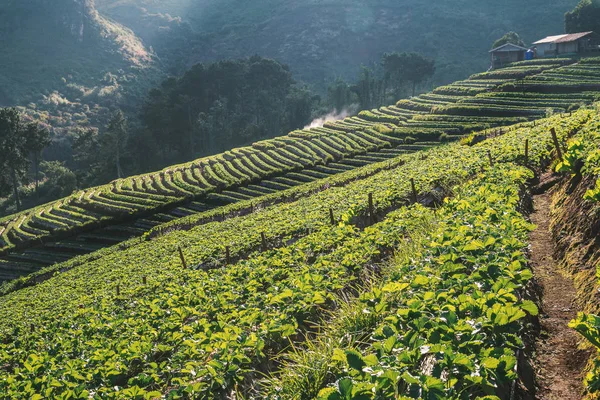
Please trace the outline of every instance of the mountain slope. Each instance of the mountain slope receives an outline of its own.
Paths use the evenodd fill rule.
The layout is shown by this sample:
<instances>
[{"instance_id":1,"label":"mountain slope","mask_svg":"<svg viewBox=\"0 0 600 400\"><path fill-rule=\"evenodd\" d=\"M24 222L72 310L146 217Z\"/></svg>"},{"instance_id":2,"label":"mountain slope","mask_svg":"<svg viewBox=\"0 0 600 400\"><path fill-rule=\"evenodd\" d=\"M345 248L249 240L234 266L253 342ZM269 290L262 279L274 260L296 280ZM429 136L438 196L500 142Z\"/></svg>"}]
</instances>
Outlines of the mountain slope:
<instances>
[{"instance_id":1,"label":"mountain slope","mask_svg":"<svg viewBox=\"0 0 600 400\"><path fill-rule=\"evenodd\" d=\"M489 64L487 52L494 40L511 30L519 32L528 43L546 35L563 31L564 13L576 5L578 0L560 0L552 2L507 0L502 2L491 1L447 0L434 2L378 0L366 3L356 0L301 1L275 0L252 2L237 0L194 0L159 2L151 0L98 0L98 6L101 11L126 24L136 32L148 32L143 22L160 15L180 18L177 23L188 24L194 35L186 37L182 28L179 37L167 51L170 62L188 67L196 62L257 54L274 58L291 66L295 75L303 80L319 86L340 76L350 79L355 76L361 64L367 65L377 61L382 53L394 51L417 51L437 60L436 83L444 83L487 68ZM175 49L178 45L192 46L193 51L182 52ZM171 34L176 29L171 25Z\"/></svg>"},{"instance_id":2,"label":"mountain slope","mask_svg":"<svg viewBox=\"0 0 600 400\"><path fill-rule=\"evenodd\" d=\"M97 85L107 72L127 71L148 66L152 59L152 55L132 32L119 24L99 15L92 0L62 0L58 1L38 0L10 0L0 5L0 50L4 56L0 60L0 101L3 105L20 104L30 101L37 101L40 93L45 95L54 90L64 91L66 84L75 84L89 86Z\"/></svg>"}]
</instances>

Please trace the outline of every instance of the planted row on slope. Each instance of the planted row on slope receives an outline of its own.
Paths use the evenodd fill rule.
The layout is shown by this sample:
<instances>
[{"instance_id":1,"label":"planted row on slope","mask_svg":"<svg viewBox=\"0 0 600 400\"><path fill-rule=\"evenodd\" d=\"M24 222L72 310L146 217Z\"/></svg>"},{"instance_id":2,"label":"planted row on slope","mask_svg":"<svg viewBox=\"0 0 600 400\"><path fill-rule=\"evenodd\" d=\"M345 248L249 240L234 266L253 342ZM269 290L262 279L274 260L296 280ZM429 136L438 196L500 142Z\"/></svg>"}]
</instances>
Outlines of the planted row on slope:
<instances>
[{"instance_id":1,"label":"planted row on slope","mask_svg":"<svg viewBox=\"0 0 600 400\"><path fill-rule=\"evenodd\" d=\"M368 215L367 193L372 192L376 212L386 216L388 210L406 203L411 195L410 178L414 178L422 191L435 193L476 173L486 164L488 149L497 163L522 159L524 139L530 139L530 163L535 166L547 158L553 146L549 128L555 127L561 140L585 123L591 114L582 110L571 118L554 117L534 129L521 128L473 147L452 145L408 157L405 164L342 187L335 187L294 202L272 206L248 215L183 231L172 232L121 251L114 249L99 259L59 274L41 284L6 295L0 305L0 332L5 340L0 345L0 389L5 393L56 395L60 393L81 396L99 393L104 397L165 395L172 393L201 397L212 390L230 391L241 390L253 375L246 370L294 334L300 332L319 308L330 303L327 294L337 288L354 266L360 269L361 260L352 259L358 248L337 253L341 258L327 259L328 250L338 242L351 247L358 231L348 224ZM262 245L261 232L269 244L280 243L281 249L250 257L236 265L247 269L223 266L224 247L229 245L231 257L241 257ZM341 227L331 228L328 209L345 222ZM182 248L185 262L200 269L183 269L178 247ZM237 307L237 298L243 299L248 307ZM384 233L374 240L390 240ZM364 249L374 251L370 241ZM327 238L314 240L323 233Z\"/></svg>"},{"instance_id":2,"label":"planted row on slope","mask_svg":"<svg viewBox=\"0 0 600 400\"><path fill-rule=\"evenodd\" d=\"M139 218L131 222L113 225L77 234L64 240L45 243L39 246L31 247L20 252L16 251L0 257L0 282L15 279L34 272L46 266L69 260L81 255L96 251L104 247L117 244L134 237L139 237L153 228L171 220L217 208L223 205L257 198L257 203L262 202L258 198L317 180L322 179L373 163L378 163L401 155L428 148L436 144L421 143L417 145L405 145L357 155L324 165L304 169L298 172L290 172L277 177L207 195L203 202L193 201L172 209Z\"/></svg>"},{"instance_id":3,"label":"planted row on slope","mask_svg":"<svg viewBox=\"0 0 600 400\"><path fill-rule=\"evenodd\" d=\"M519 212L521 189L532 174L527 169L508 163L495 166L457 190L456 197L446 202L434 215L428 225L433 230L413 238L414 245L402 251L411 253L385 268L381 279L364 289L328 321L324 321L322 330L306 343L283 357L287 359L276 378L267 382L259 397L269 399L317 398L321 400L346 399L421 398L472 398L489 395L507 398L516 379L517 352L524 349L523 339L530 326L526 316L537 315L538 309L532 301L521 299L521 293L532 276L524 251L527 246L527 234L531 226Z\"/></svg>"}]
</instances>

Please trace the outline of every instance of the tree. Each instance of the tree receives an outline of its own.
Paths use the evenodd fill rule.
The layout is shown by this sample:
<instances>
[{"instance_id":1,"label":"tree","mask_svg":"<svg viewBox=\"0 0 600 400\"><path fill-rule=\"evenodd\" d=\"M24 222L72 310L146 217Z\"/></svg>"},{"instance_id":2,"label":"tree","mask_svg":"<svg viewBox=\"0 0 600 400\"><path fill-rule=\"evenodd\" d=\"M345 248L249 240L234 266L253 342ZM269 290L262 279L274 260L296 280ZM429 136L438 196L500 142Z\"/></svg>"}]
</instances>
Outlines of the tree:
<instances>
[{"instance_id":1,"label":"tree","mask_svg":"<svg viewBox=\"0 0 600 400\"><path fill-rule=\"evenodd\" d=\"M382 57L381 64L383 68L384 79L383 82L384 92L391 88L394 99L399 99L401 96L401 91L407 80L404 74L404 67L405 69L404 61L406 57L406 53L402 54L395 52L391 53L385 53Z\"/></svg>"},{"instance_id":2,"label":"tree","mask_svg":"<svg viewBox=\"0 0 600 400\"><path fill-rule=\"evenodd\" d=\"M155 162L153 168L180 162L270 137L277 136L302 127L309 122L311 110L306 111L312 102L311 96L305 90L296 86L288 67L273 60L254 56L244 59L222 61L210 64L197 64L180 77L165 80L159 88L150 91L142 108L141 119L143 129L139 130L136 139L156 149L157 157L150 158ZM138 152L130 149L134 157ZM139 159L136 164L144 164Z\"/></svg>"},{"instance_id":3,"label":"tree","mask_svg":"<svg viewBox=\"0 0 600 400\"><path fill-rule=\"evenodd\" d=\"M101 151L107 161L112 159L112 162L116 168L117 178L122 178L123 176L121 162L128 138L128 133L127 120L122 111L118 110L113 113L104 133L101 137Z\"/></svg>"},{"instance_id":4,"label":"tree","mask_svg":"<svg viewBox=\"0 0 600 400\"><path fill-rule=\"evenodd\" d=\"M9 175L5 179L11 182L17 211L21 211L21 203L19 195L19 190L20 181L25 176L28 165L27 153L29 152L27 146L27 137L23 133L22 123L20 113L14 108L4 108L0 110L0 154L4 155L0 161L0 173Z\"/></svg>"},{"instance_id":5,"label":"tree","mask_svg":"<svg viewBox=\"0 0 600 400\"><path fill-rule=\"evenodd\" d=\"M525 47L525 42L521 39L520 35L515 32L512 31L507 33L502 37L494 42L491 49L495 49L508 43L510 43L518 46Z\"/></svg>"},{"instance_id":6,"label":"tree","mask_svg":"<svg viewBox=\"0 0 600 400\"><path fill-rule=\"evenodd\" d=\"M385 53L382 59L382 64L384 68L385 80L391 81L396 87L396 91L404 81L412 82L412 96L416 95L416 86L430 78L435 74L435 62L425 57L418 53L405 53Z\"/></svg>"},{"instance_id":7,"label":"tree","mask_svg":"<svg viewBox=\"0 0 600 400\"><path fill-rule=\"evenodd\" d=\"M338 78L335 82L328 87L328 93L327 100L330 107L339 112L355 102L356 95L352 91L350 85L340 78Z\"/></svg>"},{"instance_id":8,"label":"tree","mask_svg":"<svg viewBox=\"0 0 600 400\"><path fill-rule=\"evenodd\" d=\"M581 0L574 10L565 14L565 27L566 33L573 33L591 31L600 32L600 0Z\"/></svg>"},{"instance_id":9,"label":"tree","mask_svg":"<svg viewBox=\"0 0 600 400\"><path fill-rule=\"evenodd\" d=\"M85 129L79 128L74 134L74 139L72 145L72 149L74 165L74 169L76 173L78 182L80 186L90 186L99 182L100 176L103 175L101 164L101 148L97 130L93 129Z\"/></svg>"},{"instance_id":10,"label":"tree","mask_svg":"<svg viewBox=\"0 0 600 400\"><path fill-rule=\"evenodd\" d=\"M409 53L406 65L406 71L405 75L410 82L412 82L412 96L415 96L416 92L416 86L429 79L435 74L435 62L417 53Z\"/></svg>"},{"instance_id":11,"label":"tree","mask_svg":"<svg viewBox=\"0 0 600 400\"><path fill-rule=\"evenodd\" d=\"M52 162L43 161L40 166L46 180L43 184L42 189L44 193L44 198L48 201L61 198L69 195L77 188L77 179L75 174L62 163L58 161L50 161Z\"/></svg>"},{"instance_id":12,"label":"tree","mask_svg":"<svg viewBox=\"0 0 600 400\"><path fill-rule=\"evenodd\" d=\"M39 199L39 195L38 191L39 187L39 166L41 153L51 142L49 130L36 123L30 123L26 126L25 130L27 141L26 146L32 155L33 161L35 185L35 190L36 198Z\"/></svg>"},{"instance_id":13,"label":"tree","mask_svg":"<svg viewBox=\"0 0 600 400\"><path fill-rule=\"evenodd\" d=\"M353 91L357 94L360 109L370 109L379 106L381 101L381 96L380 96L383 84L381 80L377 78L374 72L369 67L362 66L358 81L353 87Z\"/></svg>"}]
</instances>

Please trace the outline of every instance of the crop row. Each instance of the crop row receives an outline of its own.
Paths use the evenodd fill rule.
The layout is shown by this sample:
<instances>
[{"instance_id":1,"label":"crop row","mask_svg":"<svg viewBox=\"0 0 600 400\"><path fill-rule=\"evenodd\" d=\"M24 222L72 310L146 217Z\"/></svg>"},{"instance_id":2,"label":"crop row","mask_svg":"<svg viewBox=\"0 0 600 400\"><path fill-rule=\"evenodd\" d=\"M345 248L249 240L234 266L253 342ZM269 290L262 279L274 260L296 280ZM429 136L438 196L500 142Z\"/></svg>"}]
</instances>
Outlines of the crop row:
<instances>
[{"instance_id":1,"label":"crop row","mask_svg":"<svg viewBox=\"0 0 600 400\"><path fill-rule=\"evenodd\" d=\"M262 399L316 398L321 399L370 399L397 398L399 394L412 398L474 398L487 395L506 397L516 378L517 352L525 347L522 338L528 331L528 315L537 315L537 307L530 300L520 300L520 293L532 276L524 251L527 246L527 234L532 227L519 212L520 192L531 172L521 167L509 163L495 166L458 189L456 197L446 202L437 212L416 208L413 220L429 220L427 227L435 227L422 238L412 236L415 244L403 251L411 253L386 269L383 278L371 288L365 290L330 321L324 324L324 330L307 345L284 358L290 360L281 370L279 378L266 385Z\"/></svg>"},{"instance_id":2,"label":"crop row","mask_svg":"<svg viewBox=\"0 0 600 400\"><path fill-rule=\"evenodd\" d=\"M174 166L159 172L116 181L111 184L78 192L67 198L0 220L0 251L5 253L15 248L23 248L48 238L63 238L99 225L130 218L136 215L155 212L182 203L188 199L201 197L251 183L268 177L325 163L368 151L397 144L409 137L437 138L442 133L453 135L466 133L489 126L467 122L450 126L412 123L406 124L408 120L421 113L429 113L435 108L461 100L465 96L482 92L478 88L475 92L461 93L457 96L433 93L409 100L401 101L394 106L363 112L359 116L328 123L322 128L293 132L288 136L256 143L251 147L237 149L182 165ZM483 91L506 82L506 80L486 80ZM479 85L478 80L467 80L468 84ZM486 109L472 115L484 115ZM495 109L490 116L499 115ZM458 82L455 88L462 88Z\"/></svg>"},{"instance_id":3,"label":"crop row","mask_svg":"<svg viewBox=\"0 0 600 400\"><path fill-rule=\"evenodd\" d=\"M318 235L330 235L349 246L358 231L351 227L369 215L372 219L406 203L411 196L411 177L421 193L435 193L476 173L487 163L487 151L498 163L522 158L524 139L530 139L530 165L537 165L547 157L552 148L549 127L555 127L561 140L588 120L591 111L581 111L568 118L554 117L533 128L521 128L473 147L450 145L407 157L406 164L382 171L368 178L329 189L291 203L278 204L246 215L166 234L120 251L106 252L102 258L61 273L38 285L8 294L0 305L0 334L4 339L0 346L0 390L4 393L40 394L44 396L72 393L78 396L96 394L105 397L127 397L136 392L151 397L157 392L199 393L219 387L226 391L243 388L249 375L242 371L303 328L321 306L329 304L336 284L352 277L352 266L361 266L350 255L360 253L354 248L340 259L326 259L332 238L318 239ZM282 248L238 263L239 269L223 266L227 246L232 261L266 244ZM309 259L302 265L302 251L295 260L295 244L306 247ZM342 226L330 227L330 209ZM368 192L373 193L373 216L367 201ZM288 261L274 263L271 254L278 254ZM240 297L248 307L239 307L235 300ZM345 226L349 227L348 236L338 232Z\"/></svg>"},{"instance_id":4,"label":"crop row","mask_svg":"<svg viewBox=\"0 0 600 400\"><path fill-rule=\"evenodd\" d=\"M91 225L96 225L101 221L150 211L194 197L249 183L263 178L328 162L371 150L390 146L396 139L372 129L367 132L362 130L344 132L334 131L325 133L317 132L309 137L298 137L299 135L257 143L251 148L236 149L212 158L207 161L202 160L189 165L173 167L155 174L129 178L107 185L76 193L69 198L19 214L8 220L0 227L1 250L5 250L49 236L58 236L80 230Z\"/></svg>"},{"instance_id":5,"label":"crop row","mask_svg":"<svg viewBox=\"0 0 600 400\"><path fill-rule=\"evenodd\" d=\"M188 165L176 166L159 173L136 177L76 194L67 199L10 219L4 219L0 233L0 244L5 252L15 247L24 247L47 237L60 238L97 226L101 223L128 218L141 213L151 213L194 197L210 195L214 199L226 201L245 199L244 195L230 195L226 190L254 182L264 178L329 162L358 153L399 143L409 139L436 140L442 133L453 136L509 123L520 115L530 118L542 116L542 106L559 104L541 103L535 112L530 108L516 112L512 109L518 105L525 105L530 98L515 100L510 110L501 103L490 102L492 107L469 107L449 105L460 101L487 104L488 100L477 100L463 96L440 95L432 93L409 100L400 102L396 105L362 113L362 117L354 117L326 124L323 128L292 132L288 137L256 143L252 148L238 149ZM469 121L436 124L418 119L420 113L433 112L452 115L501 117L490 123L473 122ZM489 80L485 83L501 84L507 80ZM477 84L477 80L466 81ZM564 108L569 100L565 99Z\"/></svg>"}]
</instances>

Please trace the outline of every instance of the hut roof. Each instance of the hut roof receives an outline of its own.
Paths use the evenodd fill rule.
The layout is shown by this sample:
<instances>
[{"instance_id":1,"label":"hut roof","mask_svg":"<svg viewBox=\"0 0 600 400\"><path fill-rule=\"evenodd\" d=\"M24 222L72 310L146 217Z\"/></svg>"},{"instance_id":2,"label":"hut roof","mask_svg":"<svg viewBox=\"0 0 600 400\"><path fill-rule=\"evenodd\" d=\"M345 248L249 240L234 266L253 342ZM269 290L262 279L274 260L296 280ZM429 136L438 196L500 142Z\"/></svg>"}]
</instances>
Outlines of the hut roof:
<instances>
[{"instance_id":1,"label":"hut roof","mask_svg":"<svg viewBox=\"0 0 600 400\"><path fill-rule=\"evenodd\" d=\"M507 43L503 45L489 51L490 53L497 52L527 51L528 49L524 47L520 46L511 43Z\"/></svg>"},{"instance_id":2,"label":"hut roof","mask_svg":"<svg viewBox=\"0 0 600 400\"><path fill-rule=\"evenodd\" d=\"M566 34L550 36L535 42L532 44L558 43L565 43L575 41L594 33L592 30L587 32L583 32L570 34Z\"/></svg>"}]
</instances>

